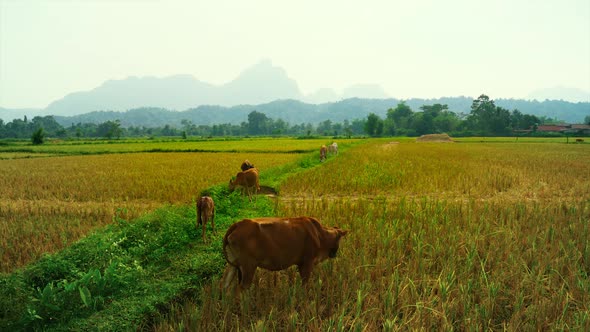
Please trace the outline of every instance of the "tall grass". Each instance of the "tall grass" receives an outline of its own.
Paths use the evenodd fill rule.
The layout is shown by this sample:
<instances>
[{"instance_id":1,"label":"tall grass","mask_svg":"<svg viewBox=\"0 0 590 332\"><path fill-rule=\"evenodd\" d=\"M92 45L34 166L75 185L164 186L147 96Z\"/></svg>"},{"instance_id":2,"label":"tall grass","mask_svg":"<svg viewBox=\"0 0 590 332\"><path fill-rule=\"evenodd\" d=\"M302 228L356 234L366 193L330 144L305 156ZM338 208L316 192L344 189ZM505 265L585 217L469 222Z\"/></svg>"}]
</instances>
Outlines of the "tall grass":
<instances>
[{"instance_id":1,"label":"tall grass","mask_svg":"<svg viewBox=\"0 0 590 332\"><path fill-rule=\"evenodd\" d=\"M139 153L135 154L118 154L6 160L0 160L0 272L9 272L39 258L44 253L53 252L66 247L98 227L111 223L115 217L133 219L166 204L190 204L205 189L217 183L225 183L240 170L239 166L244 159L249 159L262 171L300 158L298 154L248 153Z\"/></svg>"},{"instance_id":2,"label":"tall grass","mask_svg":"<svg viewBox=\"0 0 590 332\"><path fill-rule=\"evenodd\" d=\"M517 143L495 144L451 144L429 143L387 144L378 141L355 148L354 152L343 155L329 162L322 168L302 176L294 177L280 187L286 195L319 197L324 195L355 197L364 195L425 196L447 199L492 199L501 198L517 200L528 199L583 199L590 190L590 146L584 145Z\"/></svg>"},{"instance_id":3,"label":"tall grass","mask_svg":"<svg viewBox=\"0 0 590 332\"><path fill-rule=\"evenodd\" d=\"M260 153L297 153L319 151L319 147L323 144L328 144L332 142L331 138L312 139L278 138L261 138L206 139L192 140L131 140L99 141L50 141L42 145L32 146L29 141L9 144L0 147L0 160L4 154L13 158L20 156L14 153L22 153L21 157L34 156L38 154L51 154L68 155L143 152L237 152ZM338 139L338 142L346 144L360 141L357 139Z\"/></svg>"},{"instance_id":4,"label":"tall grass","mask_svg":"<svg viewBox=\"0 0 590 332\"><path fill-rule=\"evenodd\" d=\"M337 259L317 266L307 287L302 287L295 268L275 274L258 269L254 284L238 303L229 297L220 297L216 280L205 288L202 295L179 306L168 318L154 327L155 331L196 330L211 331L234 330L340 331L455 330L590 330L590 168L590 154L587 146L548 144L406 144L384 145L378 142L352 149L320 167L287 179L281 186L277 213L283 215L309 215L318 217L323 223L347 228L351 232L343 239Z\"/></svg>"}]
</instances>

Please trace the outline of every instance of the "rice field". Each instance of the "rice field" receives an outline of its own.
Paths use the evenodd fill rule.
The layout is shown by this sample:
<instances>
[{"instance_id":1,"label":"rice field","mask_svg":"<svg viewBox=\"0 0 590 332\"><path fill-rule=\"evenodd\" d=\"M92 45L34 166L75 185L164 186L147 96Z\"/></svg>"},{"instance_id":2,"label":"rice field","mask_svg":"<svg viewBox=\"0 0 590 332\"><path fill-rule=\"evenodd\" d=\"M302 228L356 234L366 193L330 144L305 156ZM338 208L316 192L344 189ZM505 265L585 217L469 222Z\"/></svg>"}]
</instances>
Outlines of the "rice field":
<instances>
[{"instance_id":1,"label":"rice field","mask_svg":"<svg viewBox=\"0 0 590 332\"><path fill-rule=\"evenodd\" d=\"M318 146L331 140L260 140L212 143L211 148L185 148L198 142L170 142L158 152L149 145L98 144L81 153L81 144L63 145L52 150L31 152L66 154L71 156L0 159L0 272L8 272L37 259L41 254L62 249L95 229L112 222L114 215L130 220L165 204L192 204L200 191L228 180L246 158L262 170L274 168L272 182L280 191L275 203L276 215L288 216L307 215L319 218L323 224L341 227L350 231L341 243L338 257L316 267L307 286L302 286L295 268L277 273L259 270L251 288L238 300L219 292L218 280L209 281L197 296L170 304L160 320L141 326L141 330L166 331L351 331L462 330L590 330L590 144L570 144L550 139L464 138L453 144L419 143L407 138L340 142L348 147L318 166L285 178L276 173L279 166L299 160L302 150L316 155ZM110 146L115 154L105 154L99 149ZM263 172L261 182L271 181Z\"/></svg>"},{"instance_id":2,"label":"rice field","mask_svg":"<svg viewBox=\"0 0 590 332\"><path fill-rule=\"evenodd\" d=\"M282 138L235 138L229 139L187 140L131 140L124 140L98 141L94 140L86 141L50 141L45 144L34 146L29 143L18 142L0 146L0 157L4 153L51 154L93 154L116 153L147 152L229 152L272 153L291 153L312 152L318 150L321 144L330 144L333 140ZM348 144L360 141L357 139L338 139L339 143Z\"/></svg>"},{"instance_id":3,"label":"rice field","mask_svg":"<svg viewBox=\"0 0 590 332\"><path fill-rule=\"evenodd\" d=\"M129 220L167 204L191 204L201 191L213 185L226 182L240 170L239 166L244 159L249 159L262 171L296 160L300 155L284 153L135 153L131 154L112 154L0 160L0 272L9 272L39 258L44 253L53 252L69 245L96 228L112 222L115 216Z\"/></svg>"},{"instance_id":4,"label":"rice field","mask_svg":"<svg viewBox=\"0 0 590 332\"><path fill-rule=\"evenodd\" d=\"M237 301L230 296L220 294L217 281L213 281L198 298L175 305L169 316L154 327L154 331L200 330L205 331L343 331L486 330L531 331L546 330L590 330L590 150L588 146L557 143L447 144L401 142L389 144L382 139L351 149L323 165L283 181L277 205L277 214L286 216L305 215L317 217L325 224L349 229L350 233L342 240L337 258L317 266L307 287L302 287L295 267L277 274L258 269L253 286Z\"/></svg>"}]
</instances>

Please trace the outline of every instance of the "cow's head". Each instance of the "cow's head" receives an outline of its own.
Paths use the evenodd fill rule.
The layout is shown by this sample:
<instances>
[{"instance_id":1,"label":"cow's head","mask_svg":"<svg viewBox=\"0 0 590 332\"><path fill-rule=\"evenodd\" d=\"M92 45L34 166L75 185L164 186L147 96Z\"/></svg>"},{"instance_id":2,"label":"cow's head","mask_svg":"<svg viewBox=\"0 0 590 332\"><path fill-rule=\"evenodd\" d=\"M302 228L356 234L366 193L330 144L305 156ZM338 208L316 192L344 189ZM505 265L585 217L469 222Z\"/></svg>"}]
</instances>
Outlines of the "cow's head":
<instances>
[{"instance_id":1,"label":"cow's head","mask_svg":"<svg viewBox=\"0 0 590 332\"><path fill-rule=\"evenodd\" d=\"M235 182L235 177L231 177L233 178L230 178L229 183L229 188L230 192L233 192L235 188L236 185L235 184L236 180Z\"/></svg>"},{"instance_id":2,"label":"cow's head","mask_svg":"<svg viewBox=\"0 0 590 332\"><path fill-rule=\"evenodd\" d=\"M315 264L319 263L329 258L335 258L338 252L340 239L349 232L336 227L328 227L330 228L325 228L325 232L322 241L321 248L317 257L316 256Z\"/></svg>"}]
</instances>

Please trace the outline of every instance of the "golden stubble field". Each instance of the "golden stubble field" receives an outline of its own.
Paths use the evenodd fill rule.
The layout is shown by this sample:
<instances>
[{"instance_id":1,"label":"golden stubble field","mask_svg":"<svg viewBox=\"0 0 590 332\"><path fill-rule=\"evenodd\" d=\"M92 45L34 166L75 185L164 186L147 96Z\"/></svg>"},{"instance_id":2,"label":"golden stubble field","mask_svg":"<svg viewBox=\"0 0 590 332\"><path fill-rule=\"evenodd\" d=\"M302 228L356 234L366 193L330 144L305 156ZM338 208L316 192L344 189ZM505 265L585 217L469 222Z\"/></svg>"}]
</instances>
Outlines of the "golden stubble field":
<instances>
[{"instance_id":1,"label":"golden stubble field","mask_svg":"<svg viewBox=\"0 0 590 332\"><path fill-rule=\"evenodd\" d=\"M167 204L190 204L205 189L213 185L227 181L240 170L239 166L244 159L250 159L261 171L299 159L298 154L276 153L146 153L112 154L0 160L0 272L9 272L38 258L44 253L59 250L79 239L95 228L112 222L115 215L128 220Z\"/></svg>"},{"instance_id":2,"label":"golden stubble field","mask_svg":"<svg viewBox=\"0 0 590 332\"><path fill-rule=\"evenodd\" d=\"M312 331L483 330L589 330L590 323L590 148L585 145L546 143L459 143L455 144L413 143L388 144L383 140L350 149L323 165L288 179L281 187L278 215L306 215L318 217L324 224L344 227L351 232L342 240L338 257L317 267L307 288L301 287L296 269L275 273L258 270L253 287L237 302L229 296L220 297L216 280L206 287L200 297L176 306L169 316L154 328L158 331L195 330Z\"/></svg>"}]
</instances>

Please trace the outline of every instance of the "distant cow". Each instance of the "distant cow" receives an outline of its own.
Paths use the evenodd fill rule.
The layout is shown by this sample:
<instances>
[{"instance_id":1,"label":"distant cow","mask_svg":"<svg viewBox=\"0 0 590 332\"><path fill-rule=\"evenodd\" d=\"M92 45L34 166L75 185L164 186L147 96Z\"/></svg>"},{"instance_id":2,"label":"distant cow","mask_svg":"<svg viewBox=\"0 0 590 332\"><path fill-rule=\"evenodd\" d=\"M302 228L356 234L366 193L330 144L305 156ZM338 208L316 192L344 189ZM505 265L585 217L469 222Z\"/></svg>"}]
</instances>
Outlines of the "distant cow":
<instances>
[{"instance_id":1,"label":"distant cow","mask_svg":"<svg viewBox=\"0 0 590 332\"><path fill-rule=\"evenodd\" d=\"M204 242L205 239L206 226L209 220L211 220L212 230L215 231L214 216L215 218L215 209L214 202L212 198L208 196L202 196L197 202L197 228L202 224L202 238Z\"/></svg>"},{"instance_id":2,"label":"distant cow","mask_svg":"<svg viewBox=\"0 0 590 332\"><path fill-rule=\"evenodd\" d=\"M324 145L322 145L320 149L320 162L324 161L326 160L327 152L327 147Z\"/></svg>"},{"instance_id":3,"label":"distant cow","mask_svg":"<svg viewBox=\"0 0 590 332\"><path fill-rule=\"evenodd\" d=\"M338 144L335 142L332 143L332 144L328 146L328 151L331 155L332 154L338 155Z\"/></svg>"},{"instance_id":4,"label":"distant cow","mask_svg":"<svg viewBox=\"0 0 590 332\"><path fill-rule=\"evenodd\" d=\"M255 168L255 167L250 161L246 159L241 165L241 170L244 171L249 170L247 169Z\"/></svg>"},{"instance_id":5,"label":"distant cow","mask_svg":"<svg viewBox=\"0 0 590 332\"><path fill-rule=\"evenodd\" d=\"M228 263L222 281L223 288L228 288L237 274L238 282L237 293L249 287L252 282L255 272L258 267L273 271L283 270L296 264L303 283L307 282L315 265L327 259L336 257L340 240L348 232L335 227L323 227L317 219L309 217L294 217L290 218L270 217L269 218L245 219L233 224L227 231L223 240L223 253Z\"/></svg>"},{"instance_id":6,"label":"distant cow","mask_svg":"<svg viewBox=\"0 0 590 332\"><path fill-rule=\"evenodd\" d=\"M585 141L583 139L579 138L577 138L576 141L578 143L582 143Z\"/></svg>"},{"instance_id":7,"label":"distant cow","mask_svg":"<svg viewBox=\"0 0 590 332\"><path fill-rule=\"evenodd\" d=\"M234 191L236 187L240 187L244 189L251 202L252 200L252 193L256 193L260 190L259 181L259 176L257 168L251 168L244 171L237 173L235 180L230 179L229 183L229 187L230 191Z\"/></svg>"}]
</instances>

